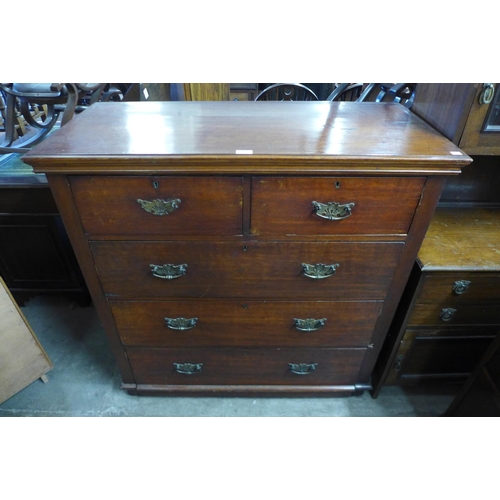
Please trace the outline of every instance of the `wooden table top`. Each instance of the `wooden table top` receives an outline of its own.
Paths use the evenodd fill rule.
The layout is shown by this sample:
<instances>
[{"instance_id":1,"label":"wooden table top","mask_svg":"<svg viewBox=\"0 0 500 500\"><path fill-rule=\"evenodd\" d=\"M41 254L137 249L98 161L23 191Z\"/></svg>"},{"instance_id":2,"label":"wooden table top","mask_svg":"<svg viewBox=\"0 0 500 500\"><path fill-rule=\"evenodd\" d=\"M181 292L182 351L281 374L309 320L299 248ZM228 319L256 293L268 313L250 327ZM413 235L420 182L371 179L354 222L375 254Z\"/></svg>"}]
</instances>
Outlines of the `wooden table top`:
<instances>
[{"instance_id":1,"label":"wooden table top","mask_svg":"<svg viewBox=\"0 0 500 500\"><path fill-rule=\"evenodd\" d=\"M467 208L438 208L435 214L418 254L418 258L424 271L500 271L500 208Z\"/></svg>"},{"instance_id":2,"label":"wooden table top","mask_svg":"<svg viewBox=\"0 0 500 500\"><path fill-rule=\"evenodd\" d=\"M86 171L119 168L118 162L126 158L138 170L152 170L151 161L160 169L174 170L189 167L201 172L216 166L234 172L243 165L267 165L272 173L286 172L288 167L295 165L307 166L320 172L344 167L357 168L357 162L382 172L398 169L422 169L436 173L459 173L461 167L472 161L467 155L403 106L391 103L319 102L212 102L114 102L94 104L24 156L23 160L34 167L35 172L56 172L66 170ZM86 158L86 168L82 167L81 158Z\"/></svg>"}]
</instances>

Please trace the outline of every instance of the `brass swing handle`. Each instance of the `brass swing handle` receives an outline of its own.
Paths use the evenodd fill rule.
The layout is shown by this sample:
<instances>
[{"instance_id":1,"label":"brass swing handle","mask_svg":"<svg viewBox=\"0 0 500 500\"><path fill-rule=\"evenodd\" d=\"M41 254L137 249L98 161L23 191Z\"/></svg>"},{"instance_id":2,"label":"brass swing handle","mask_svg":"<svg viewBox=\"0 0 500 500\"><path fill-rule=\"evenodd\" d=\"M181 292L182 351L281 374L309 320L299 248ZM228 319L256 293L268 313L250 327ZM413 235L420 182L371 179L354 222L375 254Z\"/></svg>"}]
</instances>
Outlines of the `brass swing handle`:
<instances>
[{"instance_id":1,"label":"brass swing handle","mask_svg":"<svg viewBox=\"0 0 500 500\"><path fill-rule=\"evenodd\" d=\"M160 199L148 200L137 199L137 201L143 209L147 212L157 216L162 216L167 215L173 212L178 208L182 200L178 199L164 200Z\"/></svg>"},{"instance_id":2,"label":"brass swing handle","mask_svg":"<svg viewBox=\"0 0 500 500\"><path fill-rule=\"evenodd\" d=\"M291 372L296 374L299 375L306 375L312 373L316 368L318 364L319 363L313 363L307 364L309 363L289 363L289 365Z\"/></svg>"},{"instance_id":3,"label":"brass swing handle","mask_svg":"<svg viewBox=\"0 0 500 500\"><path fill-rule=\"evenodd\" d=\"M327 265L321 263L313 264L302 263L303 275L309 278L314 279L323 279L328 278L334 275L339 265L338 263Z\"/></svg>"},{"instance_id":4,"label":"brass swing handle","mask_svg":"<svg viewBox=\"0 0 500 500\"><path fill-rule=\"evenodd\" d=\"M304 319L294 318L295 324L295 328L298 330L307 332L316 331L324 327L327 319L326 318L318 319L310 318Z\"/></svg>"},{"instance_id":5,"label":"brass swing handle","mask_svg":"<svg viewBox=\"0 0 500 500\"><path fill-rule=\"evenodd\" d=\"M323 218L330 220L341 220L351 216L351 209L356 205L353 203L342 204L335 202L329 202L325 204L316 201L312 201L314 212L318 217Z\"/></svg>"},{"instance_id":6,"label":"brass swing handle","mask_svg":"<svg viewBox=\"0 0 500 500\"><path fill-rule=\"evenodd\" d=\"M185 275L187 270L187 264L174 265L172 264L166 264L162 265L150 264L151 270L153 276L158 278L170 280L175 279L181 277Z\"/></svg>"},{"instance_id":7,"label":"brass swing handle","mask_svg":"<svg viewBox=\"0 0 500 500\"><path fill-rule=\"evenodd\" d=\"M443 308L440 313L440 319L443 321L450 321L454 316L457 311L456 309L452 308Z\"/></svg>"},{"instance_id":8,"label":"brass swing handle","mask_svg":"<svg viewBox=\"0 0 500 500\"><path fill-rule=\"evenodd\" d=\"M188 330L193 328L196 326L198 319L197 317L189 318L188 319L181 317L175 318L171 318L165 317L164 319L168 328L175 330Z\"/></svg>"},{"instance_id":9,"label":"brass swing handle","mask_svg":"<svg viewBox=\"0 0 500 500\"><path fill-rule=\"evenodd\" d=\"M196 373L201 372L203 364L201 363L176 363L174 362L173 364L177 372L183 374L188 374L188 375Z\"/></svg>"}]
</instances>

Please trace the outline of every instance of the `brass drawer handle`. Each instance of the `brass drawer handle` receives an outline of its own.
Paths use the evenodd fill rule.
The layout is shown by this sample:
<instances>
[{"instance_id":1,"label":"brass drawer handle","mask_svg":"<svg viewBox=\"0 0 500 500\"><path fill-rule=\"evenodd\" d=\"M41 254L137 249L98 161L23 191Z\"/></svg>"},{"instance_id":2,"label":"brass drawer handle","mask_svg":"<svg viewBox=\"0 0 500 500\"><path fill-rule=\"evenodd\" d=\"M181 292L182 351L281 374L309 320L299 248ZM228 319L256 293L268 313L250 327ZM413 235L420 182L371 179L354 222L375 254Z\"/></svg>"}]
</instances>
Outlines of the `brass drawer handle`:
<instances>
[{"instance_id":1,"label":"brass drawer handle","mask_svg":"<svg viewBox=\"0 0 500 500\"><path fill-rule=\"evenodd\" d=\"M454 283L452 290L455 294L459 295L463 294L467 292L468 288L471 283L471 281L463 280L459 280Z\"/></svg>"},{"instance_id":2,"label":"brass drawer handle","mask_svg":"<svg viewBox=\"0 0 500 500\"><path fill-rule=\"evenodd\" d=\"M291 372L296 374L299 375L306 375L312 373L316 368L318 364L319 363L309 363L311 364L303 363L298 363L300 364L293 363L289 363L289 365Z\"/></svg>"},{"instance_id":3,"label":"brass drawer handle","mask_svg":"<svg viewBox=\"0 0 500 500\"><path fill-rule=\"evenodd\" d=\"M181 199L164 200L160 199L156 199L149 201L147 200L137 199L137 201L145 211L154 215L158 216L162 216L167 215L173 212L178 209L181 202Z\"/></svg>"},{"instance_id":4,"label":"brass drawer handle","mask_svg":"<svg viewBox=\"0 0 500 500\"><path fill-rule=\"evenodd\" d=\"M443 321L450 321L453 317L457 310L452 308L443 308L441 311L440 315L440 319Z\"/></svg>"},{"instance_id":5,"label":"brass drawer handle","mask_svg":"<svg viewBox=\"0 0 500 500\"><path fill-rule=\"evenodd\" d=\"M187 330L191 329L195 327L198 320L196 317L187 319L182 317L176 318L171 318L165 317L166 326L171 329L176 330Z\"/></svg>"},{"instance_id":6,"label":"brass drawer handle","mask_svg":"<svg viewBox=\"0 0 500 500\"><path fill-rule=\"evenodd\" d=\"M324 218L330 220L341 220L346 218L351 215L351 210L355 205L354 203L340 204L336 202L329 202L326 204L321 203L316 201L312 201L315 213L319 217Z\"/></svg>"},{"instance_id":7,"label":"brass drawer handle","mask_svg":"<svg viewBox=\"0 0 500 500\"><path fill-rule=\"evenodd\" d=\"M186 272L187 268L187 264L183 264L179 265L168 264L160 265L150 264L153 276L158 278L170 280L178 278L184 276Z\"/></svg>"},{"instance_id":8,"label":"brass drawer handle","mask_svg":"<svg viewBox=\"0 0 500 500\"><path fill-rule=\"evenodd\" d=\"M338 263L327 265L320 263L316 264L312 264L302 263L303 271L304 276L314 279L324 279L330 277L334 275L339 265Z\"/></svg>"},{"instance_id":9,"label":"brass drawer handle","mask_svg":"<svg viewBox=\"0 0 500 500\"><path fill-rule=\"evenodd\" d=\"M175 363L174 361L175 370L179 373L184 374L188 374L188 375L196 373L201 372L203 364L201 363Z\"/></svg>"},{"instance_id":10,"label":"brass drawer handle","mask_svg":"<svg viewBox=\"0 0 500 500\"><path fill-rule=\"evenodd\" d=\"M294 318L295 323L295 327L297 330L309 332L312 331L316 331L324 327L326 322L327 318L317 319L312 318L302 319Z\"/></svg>"},{"instance_id":11,"label":"brass drawer handle","mask_svg":"<svg viewBox=\"0 0 500 500\"><path fill-rule=\"evenodd\" d=\"M495 89L494 84L490 83L484 83L483 86L482 90L479 97L479 104L483 105L492 103L493 98L495 93Z\"/></svg>"}]
</instances>

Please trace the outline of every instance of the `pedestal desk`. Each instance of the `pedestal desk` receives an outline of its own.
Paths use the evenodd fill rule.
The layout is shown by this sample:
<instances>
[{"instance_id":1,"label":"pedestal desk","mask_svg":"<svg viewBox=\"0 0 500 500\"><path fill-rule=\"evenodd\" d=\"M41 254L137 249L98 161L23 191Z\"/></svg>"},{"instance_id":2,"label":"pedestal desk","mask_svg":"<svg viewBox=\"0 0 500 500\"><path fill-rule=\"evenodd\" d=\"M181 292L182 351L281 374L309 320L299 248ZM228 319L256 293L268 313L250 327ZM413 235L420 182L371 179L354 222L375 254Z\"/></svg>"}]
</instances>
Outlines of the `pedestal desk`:
<instances>
[{"instance_id":1,"label":"pedestal desk","mask_svg":"<svg viewBox=\"0 0 500 500\"><path fill-rule=\"evenodd\" d=\"M46 174L121 372L124 389L132 394L349 395L371 388L371 372L447 176L459 173L472 159L400 104L324 102L144 102L95 104L25 156L24 161Z\"/></svg>"}]
</instances>

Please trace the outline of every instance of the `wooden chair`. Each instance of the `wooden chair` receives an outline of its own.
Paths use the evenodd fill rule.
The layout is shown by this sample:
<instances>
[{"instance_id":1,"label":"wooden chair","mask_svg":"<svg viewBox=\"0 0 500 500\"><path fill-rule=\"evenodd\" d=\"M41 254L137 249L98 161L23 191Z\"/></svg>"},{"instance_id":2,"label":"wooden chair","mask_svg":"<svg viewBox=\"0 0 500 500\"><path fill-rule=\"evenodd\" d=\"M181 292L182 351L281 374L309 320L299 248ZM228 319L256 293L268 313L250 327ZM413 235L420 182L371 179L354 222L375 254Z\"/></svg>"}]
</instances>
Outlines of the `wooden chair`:
<instances>
[{"instance_id":1,"label":"wooden chair","mask_svg":"<svg viewBox=\"0 0 500 500\"><path fill-rule=\"evenodd\" d=\"M416 84L410 83L368 83L357 100L359 102L397 102L410 109L414 101Z\"/></svg>"},{"instance_id":2,"label":"wooden chair","mask_svg":"<svg viewBox=\"0 0 500 500\"><path fill-rule=\"evenodd\" d=\"M356 101L360 96L363 89L363 83L340 83L326 99L328 101Z\"/></svg>"},{"instance_id":3,"label":"wooden chair","mask_svg":"<svg viewBox=\"0 0 500 500\"><path fill-rule=\"evenodd\" d=\"M314 92L304 85L297 83L277 83L268 87L259 93L255 99L255 101L265 100L270 101L318 101L318 98Z\"/></svg>"},{"instance_id":4,"label":"wooden chair","mask_svg":"<svg viewBox=\"0 0 500 500\"><path fill-rule=\"evenodd\" d=\"M100 98L105 84L57 83L0 83L0 89L5 103L4 120L5 138L0 144L0 152L22 152L27 150L32 146L40 142L53 128L62 112L61 127L71 120L75 113L83 110L87 106L78 103L87 100L90 105ZM19 137L16 128L16 111L19 111L28 126L32 127L35 133L25 140L14 144ZM43 108L43 112L38 111Z\"/></svg>"}]
</instances>

